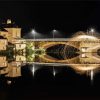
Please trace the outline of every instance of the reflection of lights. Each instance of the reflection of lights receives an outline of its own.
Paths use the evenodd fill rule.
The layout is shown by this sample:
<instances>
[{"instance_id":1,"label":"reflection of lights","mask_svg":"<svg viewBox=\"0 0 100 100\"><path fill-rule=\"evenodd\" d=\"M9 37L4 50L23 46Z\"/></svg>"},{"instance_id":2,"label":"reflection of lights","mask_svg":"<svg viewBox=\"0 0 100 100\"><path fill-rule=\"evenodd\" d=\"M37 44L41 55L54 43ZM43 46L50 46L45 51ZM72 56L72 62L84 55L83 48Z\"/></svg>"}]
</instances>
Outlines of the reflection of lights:
<instances>
[{"instance_id":1,"label":"reflection of lights","mask_svg":"<svg viewBox=\"0 0 100 100\"><path fill-rule=\"evenodd\" d=\"M54 77L56 75L56 71L54 69L53 73Z\"/></svg>"},{"instance_id":2,"label":"reflection of lights","mask_svg":"<svg viewBox=\"0 0 100 100\"><path fill-rule=\"evenodd\" d=\"M93 80L93 78L94 74L92 69L90 73L91 79L92 82Z\"/></svg>"},{"instance_id":3,"label":"reflection of lights","mask_svg":"<svg viewBox=\"0 0 100 100\"><path fill-rule=\"evenodd\" d=\"M9 80L7 82L8 86L9 85L13 82Z\"/></svg>"},{"instance_id":4,"label":"reflection of lights","mask_svg":"<svg viewBox=\"0 0 100 100\"><path fill-rule=\"evenodd\" d=\"M32 70L33 75L34 77L35 69L35 65L33 65Z\"/></svg>"},{"instance_id":5,"label":"reflection of lights","mask_svg":"<svg viewBox=\"0 0 100 100\"><path fill-rule=\"evenodd\" d=\"M71 65L71 67L77 71L82 72L94 70L98 68L100 66L97 65L93 65L95 66L91 65L86 66L88 65Z\"/></svg>"},{"instance_id":6,"label":"reflection of lights","mask_svg":"<svg viewBox=\"0 0 100 100\"><path fill-rule=\"evenodd\" d=\"M93 84L94 72L98 72L97 71L99 67L99 65L87 65L89 66L85 65L81 66L83 65L78 66L80 65L74 65L72 66L71 66L77 73L82 74L87 74L85 75L90 76L91 81ZM89 73L88 74L88 72L89 72Z\"/></svg>"},{"instance_id":7,"label":"reflection of lights","mask_svg":"<svg viewBox=\"0 0 100 100\"><path fill-rule=\"evenodd\" d=\"M53 66L53 73L54 77L56 75L56 71Z\"/></svg>"}]
</instances>

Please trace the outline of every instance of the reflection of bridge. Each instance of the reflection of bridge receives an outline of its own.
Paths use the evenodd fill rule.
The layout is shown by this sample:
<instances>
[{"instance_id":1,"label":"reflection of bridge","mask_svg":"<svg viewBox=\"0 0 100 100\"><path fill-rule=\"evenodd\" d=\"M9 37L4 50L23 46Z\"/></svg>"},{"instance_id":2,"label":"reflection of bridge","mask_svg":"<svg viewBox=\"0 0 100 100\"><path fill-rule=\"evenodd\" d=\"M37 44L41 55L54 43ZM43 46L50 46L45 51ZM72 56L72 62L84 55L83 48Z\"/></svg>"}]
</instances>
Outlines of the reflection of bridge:
<instances>
[{"instance_id":1,"label":"reflection of bridge","mask_svg":"<svg viewBox=\"0 0 100 100\"><path fill-rule=\"evenodd\" d=\"M39 59L40 64L42 62L49 63L47 62L54 63L56 62L61 63L78 63L75 61L80 61L78 59L80 58L78 57L70 59L65 59L65 56L63 60L60 60L53 57L49 55L47 55L47 49L54 46L55 47L57 45L61 45L65 46L62 48L61 46L60 48L64 49L61 51L62 55L66 55L63 53L65 53L67 46L79 49L80 43L80 41L70 41L70 39L59 38L61 39L55 38L57 39L36 39L35 41L32 39L27 39L27 43L28 41L32 43L33 42L36 49L44 49L45 51L45 55L42 55L37 58L38 59ZM59 53L57 52L55 50L50 53L56 52L54 53ZM68 51L69 53L69 50Z\"/></svg>"},{"instance_id":2,"label":"reflection of bridge","mask_svg":"<svg viewBox=\"0 0 100 100\"><path fill-rule=\"evenodd\" d=\"M47 39L38 39L32 40L34 39L29 39L26 41L30 41L36 43L36 49L40 49L41 48L45 50L47 52L46 50L49 48L54 47L56 47L56 45L63 45L65 46L63 51L60 52L64 52L67 50L65 49L68 45L69 46L73 47L79 50L77 53L79 53L79 56L74 57L69 59L57 59L49 55L48 56L46 52L45 55L40 55L38 58L39 60L35 62L30 62L28 63L35 64L49 66L69 66L74 69L78 71L78 72L82 72L82 73L86 72L87 74L91 74L91 78L92 76L92 71L97 71L97 70L100 66L100 58L98 54L97 56L97 50L100 49L99 43L100 45L100 39L97 38L93 36L79 35L77 39L77 36L72 38L63 38ZM51 53L55 52L57 48L55 50L51 52ZM71 50L66 49L69 51Z\"/></svg>"},{"instance_id":3,"label":"reflection of bridge","mask_svg":"<svg viewBox=\"0 0 100 100\"><path fill-rule=\"evenodd\" d=\"M99 43L100 45L100 39L97 38L92 36L81 35L81 36L70 38L57 38L53 39L49 38L45 39L18 39L14 42L13 42L16 46L16 52L17 50L19 55L15 54L14 56L16 57L14 62L16 62L15 65L12 65L13 62L9 63L10 65L10 67L9 66L5 66L7 67L7 72L12 73L14 73L13 77L18 76L20 76L20 69L21 65L29 64L49 66L69 66L74 69L80 72L91 72L91 70L93 71L99 68L100 66L100 55L97 54L98 49L100 49ZM1 73L6 73L3 69L4 72ZM18 63L18 62L20 62L19 66ZM10 68L11 70L12 72L10 72ZM7 76L11 76L10 74ZM25 51L27 52L22 52ZM20 54L19 52L20 50ZM11 69L12 67L13 69Z\"/></svg>"},{"instance_id":4,"label":"reflection of bridge","mask_svg":"<svg viewBox=\"0 0 100 100\"><path fill-rule=\"evenodd\" d=\"M83 72L90 72L91 74L91 78L93 75L93 71L97 70L100 67L100 35L96 34L96 32L92 30L91 32L78 32L73 35L72 38L53 38L39 39L33 38L35 39L22 39L21 36L21 29L17 27L15 28L11 27L12 26L11 20L8 20L7 23L7 27L5 27L4 26L4 31L2 30L0 31L1 33L0 35L4 37L0 42L0 50L4 50L9 51L8 53L6 52L5 51L6 55L4 57L0 57L0 68L1 66L0 74L5 74L5 76L10 77L17 77L21 76L21 66L28 63L29 64L33 64L54 66L68 66L78 71ZM8 60L7 54L10 54L12 53L13 52L12 58L11 55ZM8 45L10 48L5 49ZM9 26L10 24L10 27L8 28L6 28ZM5 32L6 29L6 34ZM11 52L10 50L11 47ZM98 52L99 50L99 53L96 52ZM2 55L2 52L1 53Z\"/></svg>"},{"instance_id":5,"label":"reflection of bridge","mask_svg":"<svg viewBox=\"0 0 100 100\"><path fill-rule=\"evenodd\" d=\"M72 46L76 48L80 47L79 46L79 42L77 41L65 41L67 42L61 41L62 42L55 41L57 42L53 41L55 42L49 42L49 41L45 43L40 46L45 49L46 49L52 46L53 46L57 45L62 44L66 46L67 45Z\"/></svg>"},{"instance_id":6,"label":"reflection of bridge","mask_svg":"<svg viewBox=\"0 0 100 100\"><path fill-rule=\"evenodd\" d=\"M40 63L44 63L42 62L47 63L62 63L69 64L69 63L73 64L77 64L81 63L79 64L87 63L91 63L89 64L94 63L100 63L99 60L97 62L96 60L100 58L98 57L99 58L95 58L97 57L95 53L95 55L91 52L93 52L95 47L97 46L95 45L99 45L100 41L99 39L94 40L96 41L92 40L86 39L86 41L82 41L82 39L78 39L77 42L75 38L75 40L70 38L57 38L53 39L34 39L36 40L32 39L27 39L27 43L29 40L32 44L32 42L36 44L36 49L40 49L41 48L45 50L45 51L49 48L60 44L63 45L65 45L65 47L64 47L62 52L64 53L66 49L64 49L68 46L70 46L78 49L79 50L78 54L79 52L80 56L75 57L68 59L63 59L61 60L60 58L60 60L53 57L49 55L48 56L46 52L45 55L38 56L39 62ZM54 52L56 51L52 51L52 53ZM96 49L98 48L96 48L95 51L97 51ZM89 52L91 53L86 53ZM68 51L70 51L69 49ZM99 49L99 46L98 47Z\"/></svg>"}]
</instances>

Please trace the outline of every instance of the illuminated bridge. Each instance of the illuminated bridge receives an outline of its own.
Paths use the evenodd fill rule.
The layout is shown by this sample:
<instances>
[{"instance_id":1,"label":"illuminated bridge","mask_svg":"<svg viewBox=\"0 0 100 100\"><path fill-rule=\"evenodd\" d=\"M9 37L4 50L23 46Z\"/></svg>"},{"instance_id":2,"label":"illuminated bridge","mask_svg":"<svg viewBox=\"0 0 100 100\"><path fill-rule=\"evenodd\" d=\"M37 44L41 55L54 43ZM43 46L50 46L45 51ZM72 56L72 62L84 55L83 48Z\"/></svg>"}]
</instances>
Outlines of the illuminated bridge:
<instances>
[{"instance_id":1,"label":"illuminated bridge","mask_svg":"<svg viewBox=\"0 0 100 100\"><path fill-rule=\"evenodd\" d=\"M33 30L30 33L31 36L34 36L34 39L27 39L21 38L21 28L13 26L15 27L13 29L11 20L8 19L6 24L2 25L4 29L0 31L0 37L1 35L0 44L0 74L2 74L6 76L7 77L17 77L21 76L21 67L24 65L28 64L37 65L35 64L46 66L60 66L58 67L65 66L70 67L72 68L79 73L83 74L84 73L88 75L91 75L91 79L93 79L93 74L98 71L99 71L100 67L100 35L93 29L91 29L91 31L84 32L80 31L75 33L71 38L54 38L54 34L53 33L53 38L39 39L37 39L35 38L36 32L37 31ZM55 32L56 32L56 30L52 31ZM5 31L6 29L6 33Z\"/></svg>"},{"instance_id":2,"label":"illuminated bridge","mask_svg":"<svg viewBox=\"0 0 100 100\"><path fill-rule=\"evenodd\" d=\"M15 70L13 75L14 75L13 77L20 76L21 74L21 66L28 64L37 65L50 66L57 67L65 66L70 67L80 74L86 74L91 76L91 81L93 78L93 74L99 71L100 69L100 40L99 36L95 33L96 34L88 34L84 32L78 32L70 38L56 38L50 39L52 38L40 39L18 39L12 40L12 42L15 46L16 47L12 49L14 53L14 54L11 60L9 61L6 60L6 56L5 58L1 57L3 64L5 63L4 67L2 67L6 70L1 70L0 74L7 74L8 77L12 77L12 72L14 70Z\"/></svg>"},{"instance_id":3,"label":"illuminated bridge","mask_svg":"<svg viewBox=\"0 0 100 100\"><path fill-rule=\"evenodd\" d=\"M27 39L28 44L29 43L33 43L33 47L32 45L33 51L37 50L36 51L34 54L34 61L26 62L29 63L30 63L42 65L47 65L52 66L50 65L57 66L69 66L74 69L78 72L81 73L85 73L89 74L93 73L90 71L97 71L100 67L100 38L95 35L88 34L79 32L71 38L62 38L46 39L34 39L36 40L31 39ZM37 52L38 50L43 51L45 52L39 53Z\"/></svg>"}]
</instances>

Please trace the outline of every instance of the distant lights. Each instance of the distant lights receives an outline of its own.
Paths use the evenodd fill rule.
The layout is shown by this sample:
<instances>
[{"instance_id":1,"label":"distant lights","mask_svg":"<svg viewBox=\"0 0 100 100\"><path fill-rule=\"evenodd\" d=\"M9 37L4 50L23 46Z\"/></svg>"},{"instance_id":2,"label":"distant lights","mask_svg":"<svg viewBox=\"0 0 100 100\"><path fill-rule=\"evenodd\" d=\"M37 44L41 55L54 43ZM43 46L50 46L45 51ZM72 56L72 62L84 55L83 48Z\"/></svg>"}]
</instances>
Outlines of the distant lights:
<instances>
[{"instance_id":1,"label":"distant lights","mask_svg":"<svg viewBox=\"0 0 100 100\"><path fill-rule=\"evenodd\" d=\"M33 65L32 70L33 75L34 77L35 69L35 65Z\"/></svg>"},{"instance_id":2,"label":"distant lights","mask_svg":"<svg viewBox=\"0 0 100 100\"><path fill-rule=\"evenodd\" d=\"M9 85L13 82L9 80L7 82L8 86Z\"/></svg>"},{"instance_id":3,"label":"distant lights","mask_svg":"<svg viewBox=\"0 0 100 100\"><path fill-rule=\"evenodd\" d=\"M34 34L36 33L36 30L34 29L32 29L31 33Z\"/></svg>"},{"instance_id":4,"label":"distant lights","mask_svg":"<svg viewBox=\"0 0 100 100\"><path fill-rule=\"evenodd\" d=\"M94 31L95 33L95 29L93 28L91 28L90 31L91 32L93 33Z\"/></svg>"},{"instance_id":5,"label":"distant lights","mask_svg":"<svg viewBox=\"0 0 100 100\"><path fill-rule=\"evenodd\" d=\"M53 32L57 32L58 31L54 29Z\"/></svg>"},{"instance_id":6,"label":"distant lights","mask_svg":"<svg viewBox=\"0 0 100 100\"><path fill-rule=\"evenodd\" d=\"M91 39L96 39L96 37L87 35L81 35L76 38L84 39L88 39L86 38Z\"/></svg>"},{"instance_id":7,"label":"distant lights","mask_svg":"<svg viewBox=\"0 0 100 100\"><path fill-rule=\"evenodd\" d=\"M53 65L53 75L55 76L56 75L56 71Z\"/></svg>"},{"instance_id":8,"label":"distant lights","mask_svg":"<svg viewBox=\"0 0 100 100\"><path fill-rule=\"evenodd\" d=\"M91 77L91 81L93 81L93 79L94 73L92 69L90 73Z\"/></svg>"}]
</instances>

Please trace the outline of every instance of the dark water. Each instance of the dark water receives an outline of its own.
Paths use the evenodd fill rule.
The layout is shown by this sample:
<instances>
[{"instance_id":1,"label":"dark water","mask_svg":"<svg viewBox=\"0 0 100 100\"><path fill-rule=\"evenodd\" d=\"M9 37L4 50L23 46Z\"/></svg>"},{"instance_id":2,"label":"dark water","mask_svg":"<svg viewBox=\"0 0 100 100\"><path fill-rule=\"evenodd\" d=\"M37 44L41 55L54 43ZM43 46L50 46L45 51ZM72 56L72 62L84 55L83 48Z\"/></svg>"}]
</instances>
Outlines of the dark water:
<instances>
[{"instance_id":1,"label":"dark water","mask_svg":"<svg viewBox=\"0 0 100 100\"><path fill-rule=\"evenodd\" d=\"M57 100L76 100L81 100L85 99L87 100L89 99L94 100L97 98L99 98L100 92L99 94L100 84L100 74L97 74L94 78L94 82L91 84L90 78L84 75L81 75L77 74L71 69L63 67L64 68L56 68L57 73L58 72L54 77L52 73L52 66L50 67L40 67L36 72L35 70L34 77L31 70L31 66L28 65L22 68L22 76L18 78L12 79L12 85L11 83L10 85L6 84L6 79L1 76L0 81L0 100L52 100L50 99Z\"/></svg>"}]
</instances>

